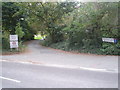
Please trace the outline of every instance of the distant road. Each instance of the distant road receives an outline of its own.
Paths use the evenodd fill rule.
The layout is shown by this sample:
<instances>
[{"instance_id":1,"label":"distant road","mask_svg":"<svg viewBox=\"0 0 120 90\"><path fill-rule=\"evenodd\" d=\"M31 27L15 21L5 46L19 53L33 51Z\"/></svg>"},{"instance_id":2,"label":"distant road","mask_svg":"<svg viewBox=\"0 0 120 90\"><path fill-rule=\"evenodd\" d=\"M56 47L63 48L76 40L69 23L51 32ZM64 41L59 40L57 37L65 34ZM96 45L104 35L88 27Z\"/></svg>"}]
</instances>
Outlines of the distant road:
<instances>
[{"instance_id":1,"label":"distant road","mask_svg":"<svg viewBox=\"0 0 120 90\"><path fill-rule=\"evenodd\" d=\"M118 80L117 73L105 72L101 72L93 71L78 69L61 68L45 66L31 64L23 63L7 62L3 62L2 65L2 69L3 71L1 76L0 74L0 79L4 80L3 81L2 84L3 88L117 88L118 86Z\"/></svg>"}]
</instances>

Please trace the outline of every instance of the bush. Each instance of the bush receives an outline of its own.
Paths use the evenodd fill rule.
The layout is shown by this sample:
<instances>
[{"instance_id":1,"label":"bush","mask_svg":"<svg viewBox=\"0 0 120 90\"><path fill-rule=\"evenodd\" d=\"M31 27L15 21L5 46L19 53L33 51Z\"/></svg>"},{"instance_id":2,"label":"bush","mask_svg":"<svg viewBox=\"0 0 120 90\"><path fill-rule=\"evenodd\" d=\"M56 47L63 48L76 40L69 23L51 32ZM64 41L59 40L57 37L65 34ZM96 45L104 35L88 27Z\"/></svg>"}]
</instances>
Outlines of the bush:
<instances>
[{"instance_id":1,"label":"bush","mask_svg":"<svg viewBox=\"0 0 120 90\"><path fill-rule=\"evenodd\" d=\"M18 51L21 52L25 50L25 44L24 46L22 41L21 41L18 43L19 47Z\"/></svg>"},{"instance_id":2,"label":"bush","mask_svg":"<svg viewBox=\"0 0 120 90\"><path fill-rule=\"evenodd\" d=\"M68 45L70 43L63 41L65 42L61 42L50 45L50 47L57 49L59 49L67 51L69 50Z\"/></svg>"},{"instance_id":3,"label":"bush","mask_svg":"<svg viewBox=\"0 0 120 90\"><path fill-rule=\"evenodd\" d=\"M21 39L24 35L24 31L23 33L22 28L20 25L20 23L17 23L17 26L15 28L16 30L15 32L18 36L20 42L21 40Z\"/></svg>"},{"instance_id":4,"label":"bush","mask_svg":"<svg viewBox=\"0 0 120 90\"><path fill-rule=\"evenodd\" d=\"M8 39L6 38L2 38L2 51L4 49L9 50L10 48L10 44Z\"/></svg>"},{"instance_id":5,"label":"bush","mask_svg":"<svg viewBox=\"0 0 120 90\"><path fill-rule=\"evenodd\" d=\"M84 48L90 48L92 43L92 40L90 39L83 39L82 42L83 40Z\"/></svg>"},{"instance_id":6,"label":"bush","mask_svg":"<svg viewBox=\"0 0 120 90\"><path fill-rule=\"evenodd\" d=\"M44 39L46 40L41 41L41 44L44 46L50 46L52 43L53 45L53 43L50 37L48 36Z\"/></svg>"},{"instance_id":7,"label":"bush","mask_svg":"<svg viewBox=\"0 0 120 90\"><path fill-rule=\"evenodd\" d=\"M120 42L116 43L118 44L107 43L103 43L102 48L103 49L100 49L104 54L109 55L109 54L112 55L120 55Z\"/></svg>"},{"instance_id":8,"label":"bush","mask_svg":"<svg viewBox=\"0 0 120 90\"><path fill-rule=\"evenodd\" d=\"M2 37L2 51L4 49L8 50L10 48L10 44L9 41L10 43L9 38L10 33L8 31L4 31Z\"/></svg>"},{"instance_id":9,"label":"bush","mask_svg":"<svg viewBox=\"0 0 120 90\"><path fill-rule=\"evenodd\" d=\"M74 31L69 31L68 33L68 37L67 42L69 43L68 47L70 48L75 47L79 48L83 46L83 44L82 40L84 36L84 33L82 32L76 31L72 32Z\"/></svg>"}]
</instances>

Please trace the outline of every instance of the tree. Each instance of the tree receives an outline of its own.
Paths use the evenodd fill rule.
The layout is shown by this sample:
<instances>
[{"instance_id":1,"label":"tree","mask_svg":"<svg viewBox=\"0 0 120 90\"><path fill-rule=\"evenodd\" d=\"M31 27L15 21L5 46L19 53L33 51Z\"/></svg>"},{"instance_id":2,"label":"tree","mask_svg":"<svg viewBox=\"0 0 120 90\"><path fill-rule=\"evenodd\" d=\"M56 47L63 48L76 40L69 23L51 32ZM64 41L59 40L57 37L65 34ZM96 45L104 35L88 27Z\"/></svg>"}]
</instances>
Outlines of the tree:
<instances>
[{"instance_id":1,"label":"tree","mask_svg":"<svg viewBox=\"0 0 120 90\"><path fill-rule=\"evenodd\" d=\"M3 2L2 5L2 24L3 24L2 26L3 32L6 31L10 32L10 34L15 34L16 29L15 28L18 22L19 24L20 22L21 28L22 28L24 33L25 33L24 37L21 39L25 41L25 40L29 40L33 39L35 33L36 35L37 31L31 28L29 22L30 24L29 20L30 16L29 18L30 15L25 11L29 9L24 8L26 7L24 6L28 3L23 3L25 4L18 2L19 3L15 2Z\"/></svg>"},{"instance_id":2,"label":"tree","mask_svg":"<svg viewBox=\"0 0 120 90\"><path fill-rule=\"evenodd\" d=\"M24 35L24 33L21 26L20 27L20 23L19 22L15 28L16 30L15 32L18 36L20 42L21 40L21 39Z\"/></svg>"},{"instance_id":3,"label":"tree","mask_svg":"<svg viewBox=\"0 0 120 90\"><path fill-rule=\"evenodd\" d=\"M68 36L71 36L69 37L71 41L69 42L73 42L72 45L75 45L73 44L78 43L78 45L83 42L85 44L83 45L88 45L85 47L91 47L93 45L94 47L98 47L102 45L102 37L113 37L115 38L117 34L117 29L115 29L117 26L117 3L98 3L96 2L92 3L80 3L80 7L72 12L70 18L72 18L71 23L66 25L68 26L65 28L64 29L65 31L70 32L73 34ZM79 37L79 41L78 39L76 42L75 37ZM77 36L74 36L78 34L79 33L77 32L81 33ZM113 29L114 27L114 31ZM83 41L82 40L83 38Z\"/></svg>"},{"instance_id":4,"label":"tree","mask_svg":"<svg viewBox=\"0 0 120 90\"><path fill-rule=\"evenodd\" d=\"M33 27L38 27L36 28L42 32L40 33L46 34L47 34L47 35L52 43L55 43L62 40L63 36L61 32L62 29L60 28L64 27L62 25L62 17L66 14L74 10L75 3L71 2L67 3L69 2L63 3L47 3L49 2L45 3L40 2L36 3L28 3L26 4L27 10L27 12L30 14L28 15L32 18L29 18L30 24ZM30 10L32 11L29 12L29 10Z\"/></svg>"},{"instance_id":5,"label":"tree","mask_svg":"<svg viewBox=\"0 0 120 90\"><path fill-rule=\"evenodd\" d=\"M20 9L14 4L16 3L10 2L3 2L2 5L2 26L3 32L6 31L8 31L12 34L16 33L15 32L15 27L20 18L20 15L15 17L12 16Z\"/></svg>"}]
</instances>

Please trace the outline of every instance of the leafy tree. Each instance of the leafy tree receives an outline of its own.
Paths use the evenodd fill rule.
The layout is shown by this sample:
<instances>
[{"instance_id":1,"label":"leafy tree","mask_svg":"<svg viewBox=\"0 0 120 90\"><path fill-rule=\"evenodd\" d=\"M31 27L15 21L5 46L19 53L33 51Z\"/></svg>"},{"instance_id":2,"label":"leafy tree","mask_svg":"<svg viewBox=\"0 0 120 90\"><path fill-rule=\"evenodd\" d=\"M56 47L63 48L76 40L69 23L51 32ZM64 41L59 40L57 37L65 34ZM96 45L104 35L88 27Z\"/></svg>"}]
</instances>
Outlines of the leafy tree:
<instances>
[{"instance_id":1,"label":"leafy tree","mask_svg":"<svg viewBox=\"0 0 120 90\"><path fill-rule=\"evenodd\" d=\"M19 22L15 28L17 30L15 32L18 36L19 37L19 41L21 41L21 39L24 35L24 31L23 33L22 28L20 25L20 24Z\"/></svg>"},{"instance_id":2,"label":"leafy tree","mask_svg":"<svg viewBox=\"0 0 120 90\"><path fill-rule=\"evenodd\" d=\"M19 22L22 28L24 33L25 33L24 38L23 36L22 40L25 39L23 40L33 39L34 34L36 34L36 30L35 30L31 28L29 23L30 23L28 20L28 18L30 18L28 13L26 12L26 8L24 8L24 5L28 3L24 3L22 6L22 3L12 2L3 2L2 5L2 24L3 24L2 26L3 32L6 31L10 32L10 34L15 34L15 30L16 32L15 28L18 22Z\"/></svg>"},{"instance_id":3,"label":"leafy tree","mask_svg":"<svg viewBox=\"0 0 120 90\"><path fill-rule=\"evenodd\" d=\"M34 27L38 27L37 29L41 31L41 33L46 34L47 34L47 35L52 43L54 43L62 40L63 36L61 32L62 29L60 28L64 27L62 25L62 17L66 14L74 10L74 7L75 3L70 2L72 3L65 2L67 3L47 3L49 2L45 3L39 2L37 3L27 3L28 11L27 11L29 14L31 18L29 18L30 22L30 25ZM31 9L30 13L29 10L29 9ZM37 23L39 24L36 24Z\"/></svg>"},{"instance_id":4,"label":"leafy tree","mask_svg":"<svg viewBox=\"0 0 120 90\"><path fill-rule=\"evenodd\" d=\"M3 8L2 9L2 20L3 24L2 27L3 37L4 41L9 41L4 37L9 34L18 34L20 40L29 40L33 39L34 33L35 35L38 31L43 35L47 36L45 40L48 46L52 44L52 45L63 49L63 47L68 47L70 49L79 49L83 51L90 52L93 50L94 53L98 52L93 49L95 49L103 53L108 54L115 54L117 55L120 50L120 42L116 43L118 44L106 43L102 42L102 37L112 38L116 38L118 39L120 38L119 29L120 25L118 23L118 6L120 5L116 2L86 2L82 3L70 2L44 2L46 3L40 2L20 2L16 3L10 2L6 2L2 3ZM59 46L59 44L64 44Z\"/></svg>"},{"instance_id":5,"label":"leafy tree","mask_svg":"<svg viewBox=\"0 0 120 90\"><path fill-rule=\"evenodd\" d=\"M2 2L2 26L3 32L5 31L9 31L12 35L13 34L15 33L15 27L21 16L20 15L13 17L13 15L20 9L14 4L16 3L10 2Z\"/></svg>"},{"instance_id":6,"label":"leafy tree","mask_svg":"<svg viewBox=\"0 0 120 90\"><path fill-rule=\"evenodd\" d=\"M115 29L117 25L116 26L117 18L117 3L80 3L80 7L72 12L70 18L72 18L71 23L66 25L68 26L65 28L64 29L65 31L73 33L72 35L68 35L71 36L68 38L74 38L69 41L74 43L71 44L74 45L76 43L78 43L79 46L79 43L83 44L80 42L76 42L79 41L83 41L84 45L88 45L86 47L90 48L88 47L93 45L95 47L101 46L102 44L102 39L103 35L105 37L116 37L115 34L117 35L117 29ZM79 40L75 41L74 37L78 37L80 36L82 37L80 38L79 39ZM74 34L76 31L76 35L77 35L79 31L80 34L78 36L75 36ZM109 34L108 33L108 32L111 33L107 30L109 30L113 33ZM111 21L114 21L114 24L112 24L113 22ZM103 30L104 28L105 32L103 32ZM114 30L111 29L114 28ZM81 36L80 33L81 34L83 35ZM104 34L106 33L107 35ZM115 18L112 18L113 17Z\"/></svg>"},{"instance_id":7,"label":"leafy tree","mask_svg":"<svg viewBox=\"0 0 120 90\"><path fill-rule=\"evenodd\" d=\"M6 31L5 30L2 34L2 49L4 49L8 50L10 46L9 45L9 41L10 43L9 38L10 32Z\"/></svg>"}]
</instances>

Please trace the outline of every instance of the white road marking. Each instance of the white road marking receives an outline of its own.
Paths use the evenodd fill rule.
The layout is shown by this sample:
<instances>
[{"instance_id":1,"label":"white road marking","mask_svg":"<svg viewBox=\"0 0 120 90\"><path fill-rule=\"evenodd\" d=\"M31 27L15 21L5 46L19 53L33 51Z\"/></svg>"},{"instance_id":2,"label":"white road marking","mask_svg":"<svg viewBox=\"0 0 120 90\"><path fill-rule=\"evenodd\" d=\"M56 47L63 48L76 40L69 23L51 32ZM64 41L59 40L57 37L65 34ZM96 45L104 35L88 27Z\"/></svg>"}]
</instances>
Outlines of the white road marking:
<instances>
[{"instance_id":1,"label":"white road marking","mask_svg":"<svg viewBox=\"0 0 120 90\"><path fill-rule=\"evenodd\" d=\"M1 79L3 79L15 82L20 83L22 81L20 81L13 79L0 76Z\"/></svg>"},{"instance_id":2,"label":"white road marking","mask_svg":"<svg viewBox=\"0 0 120 90\"><path fill-rule=\"evenodd\" d=\"M114 72L112 73L118 73L118 70L113 70L111 71L106 69L102 69L94 68L86 67L74 66L70 65L72 66L66 65L60 65L50 64L46 64L41 66L55 67L64 68L79 69L82 69L91 71L95 71L106 72L112 72L110 73Z\"/></svg>"},{"instance_id":3,"label":"white road marking","mask_svg":"<svg viewBox=\"0 0 120 90\"><path fill-rule=\"evenodd\" d=\"M36 65L45 66L49 67L53 67L64 68L79 69L82 69L92 71L96 71L105 72L118 73L118 70L116 69L111 70L103 69L96 68L84 67L77 66L69 65L64 65L50 64L40 64L36 62L35 66ZM25 61L11 61L13 62L27 64L33 64L34 66L34 63ZM7 60L2 60L2 61L7 62L12 62ZM1 61L1 60L0 59L0 61Z\"/></svg>"},{"instance_id":4,"label":"white road marking","mask_svg":"<svg viewBox=\"0 0 120 90\"><path fill-rule=\"evenodd\" d=\"M8 61L6 60L0 60L0 62L4 61Z\"/></svg>"},{"instance_id":5,"label":"white road marking","mask_svg":"<svg viewBox=\"0 0 120 90\"><path fill-rule=\"evenodd\" d=\"M100 69L92 68L80 67L82 69L94 71L107 71L107 69Z\"/></svg>"}]
</instances>

